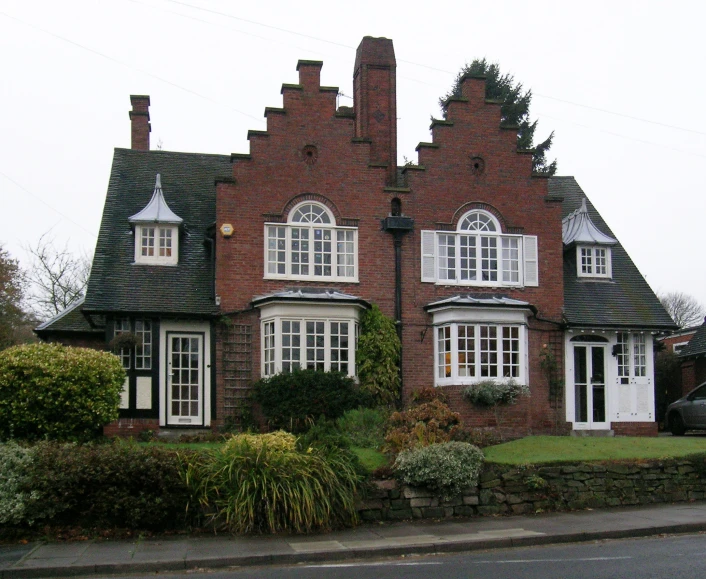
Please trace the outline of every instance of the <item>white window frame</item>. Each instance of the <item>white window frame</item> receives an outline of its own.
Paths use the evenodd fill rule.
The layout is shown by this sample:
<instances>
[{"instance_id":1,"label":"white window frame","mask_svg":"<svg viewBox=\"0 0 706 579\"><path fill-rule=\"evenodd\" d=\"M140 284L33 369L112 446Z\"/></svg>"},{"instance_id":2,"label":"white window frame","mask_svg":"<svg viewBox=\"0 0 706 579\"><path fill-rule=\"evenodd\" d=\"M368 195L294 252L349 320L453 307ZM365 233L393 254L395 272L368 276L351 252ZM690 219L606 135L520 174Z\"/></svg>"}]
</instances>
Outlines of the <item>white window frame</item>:
<instances>
[{"instance_id":1,"label":"white window frame","mask_svg":"<svg viewBox=\"0 0 706 579\"><path fill-rule=\"evenodd\" d=\"M449 307L441 309L433 313L434 335L434 386L466 385L488 380L503 382L511 379L519 384L528 385L528 352L527 311L518 309L472 308ZM495 364L498 370L497 376L482 376L481 327L496 327L498 359ZM461 326L474 328L473 344L475 376L464 376L459 373L460 362L459 330ZM504 347L503 328L516 329L519 348L517 354L518 376L510 377L502 375ZM441 349L440 335L445 332L449 333L451 346L446 359L446 351ZM441 375L441 366L451 365L451 376Z\"/></svg>"},{"instance_id":2,"label":"white window frame","mask_svg":"<svg viewBox=\"0 0 706 579\"><path fill-rule=\"evenodd\" d=\"M261 377L268 377L283 371L283 322L298 323L299 349L300 368L307 368L307 322L323 323L324 352L323 371L330 371L332 366L337 361L332 361L332 324L348 324L347 333L348 345L347 376L356 377L356 354L360 305L354 304L304 304L275 302L261 305Z\"/></svg>"},{"instance_id":3,"label":"white window frame","mask_svg":"<svg viewBox=\"0 0 706 579\"><path fill-rule=\"evenodd\" d=\"M597 246L577 245L576 250L577 272L578 277L585 278L591 278L612 279L612 257L611 248L607 246ZM599 267L599 260L604 260L603 271L598 271ZM584 263L584 256L586 259L587 263Z\"/></svg>"},{"instance_id":4,"label":"white window frame","mask_svg":"<svg viewBox=\"0 0 706 579\"><path fill-rule=\"evenodd\" d=\"M264 228L264 279L291 279L313 281L333 281L358 282L358 228L337 226L333 214L322 204L310 201L306 201L297 205L290 211L287 223L278 223L266 222ZM331 232L330 242L331 246L331 275L315 275L315 268L319 265L323 267L330 264L316 264L316 255L323 252L316 252L316 230L325 230ZM296 241L293 237L294 230L301 231L308 231L307 265L309 270L307 274L291 273L298 264L293 259L293 254L300 253L292 248ZM312 206L319 211L320 221L293 221L299 210L308 205ZM339 268L352 268L352 275L339 275ZM271 267L285 271L270 271ZM274 247L270 247L270 240L274 240ZM276 233L271 238L270 233ZM345 239L352 235L352 239ZM339 240L340 235L345 238Z\"/></svg>"},{"instance_id":5,"label":"white window frame","mask_svg":"<svg viewBox=\"0 0 706 579\"><path fill-rule=\"evenodd\" d=\"M135 264L158 265L177 265L178 261L179 241L178 226L156 223L140 224L135 227ZM150 236L153 241L153 255L143 255L142 248L143 237L152 228L154 235ZM169 237L171 248L171 255L160 255L166 247L162 247L162 242Z\"/></svg>"},{"instance_id":6,"label":"white window frame","mask_svg":"<svg viewBox=\"0 0 706 579\"><path fill-rule=\"evenodd\" d=\"M629 380L641 380L649 377L650 365L648 362L648 341L652 335L640 332L618 332L616 338L617 347L616 352L618 380L625 377Z\"/></svg>"},{"instance_id":7,"label":"white window frame","mask_svg":"<svg viewBox=\"0 0 706 579\"><path fill-rule=\"evenodd\" d=\"M131 323L129 317L123 317L114 319L114 337L124 333L131 333ZM121 348L120 353L117 354L121 361L122 367L126 370L131 369L131 350L128 348Z\"/></svg>"},{"instance_id":8,"label":"white window frame","mask_svg":"<svg viewBox=\"0 0 706 579\"><path fill-rule=\"evenodd\" d=\"M498 220L489 212L475 209L466 213L459 221L456 231L422 231L422 281L445 285L484 287L521 287L538 285L537 237L514 234L503 234ZM487 267L490 256L482 254L486 251L495 250L495 268ZM465 226L466 222L479 224L482 229L468 230ZM475 279L463 279L464 275L475 275ZM467 267L472 258L475 262L474 268ZM470 251L475 251L475 257L470 257ZM494 272L496 279L490 279Z\"/></svg>"}]
</instances>

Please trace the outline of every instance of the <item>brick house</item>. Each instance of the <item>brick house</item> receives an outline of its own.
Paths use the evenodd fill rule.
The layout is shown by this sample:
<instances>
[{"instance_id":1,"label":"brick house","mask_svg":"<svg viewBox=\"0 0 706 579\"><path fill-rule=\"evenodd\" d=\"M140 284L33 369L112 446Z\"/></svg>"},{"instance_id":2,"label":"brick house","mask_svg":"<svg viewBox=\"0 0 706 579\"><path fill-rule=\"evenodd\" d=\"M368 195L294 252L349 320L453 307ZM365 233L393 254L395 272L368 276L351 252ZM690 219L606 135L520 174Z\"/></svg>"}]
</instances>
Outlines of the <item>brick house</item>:
<instances>
[{"instance_id":1,"label":"brick house","mask_svg":"<svg viewBox=\"0 0 706 579\"><path fill-rule=\"evenodd\" d=\"M418 164L397 167L395 54L390 39L365 37L357 50L354 72L354 107L336 107L337 87L320 86L321 61L298 61L299 83L282 85L282 108L266 108L267 131L249 131L250 153L222 156L149 150L149 96L131 96L132 149L116 149L90 282L80 311L103 345L122 332L133 332L139 339L136 349L120 353L128 373L120 420L106 429L110 433L133 433L142 428L214 428L239 412L252 381L299 366L355 373L355 344L360 313L372 303L397 321L402 337L403 398L425 385L443 388L468 427L502 427L517 434L601 430L619 433L655 433L652 335L673 329L674 324L619 243L573 178L532 174L532 151L517 150L517 127L501 126L500 103L486 100L484 78L465 78L461 97L450 99L445 119L431 121L431 141L418 143ZM529 385L531 396L502 411L502 425L494 412L475 408L461 398L462 387L486 379L510 379ZM44 324L44 338L60 327L61 319ZM554 360L551 372L540 360Z\"/></svg>"}]
</instances>

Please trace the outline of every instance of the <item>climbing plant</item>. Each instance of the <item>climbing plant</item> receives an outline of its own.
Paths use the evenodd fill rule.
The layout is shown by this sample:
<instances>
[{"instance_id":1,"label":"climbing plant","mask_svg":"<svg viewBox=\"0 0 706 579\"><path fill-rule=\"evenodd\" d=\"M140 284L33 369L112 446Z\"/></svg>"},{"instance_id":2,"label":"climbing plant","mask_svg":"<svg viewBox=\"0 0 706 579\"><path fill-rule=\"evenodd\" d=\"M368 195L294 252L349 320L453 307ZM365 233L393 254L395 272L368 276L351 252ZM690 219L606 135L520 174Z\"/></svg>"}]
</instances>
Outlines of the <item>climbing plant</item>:
<instances>
[{"instance_id":1,"label":"climbing plant","mask_svg":"<svg viewBox=\"0 0 706 579\"><path fill-rule=\"evenodd\" d=\"M357 353L358 373L361 389L368 392L379 404L391 404L398 398L400 386L399 366L400 348L400 342L393 320L383 314L377 306L371 308L362 315Z\"/></svg>"}]
</instances>

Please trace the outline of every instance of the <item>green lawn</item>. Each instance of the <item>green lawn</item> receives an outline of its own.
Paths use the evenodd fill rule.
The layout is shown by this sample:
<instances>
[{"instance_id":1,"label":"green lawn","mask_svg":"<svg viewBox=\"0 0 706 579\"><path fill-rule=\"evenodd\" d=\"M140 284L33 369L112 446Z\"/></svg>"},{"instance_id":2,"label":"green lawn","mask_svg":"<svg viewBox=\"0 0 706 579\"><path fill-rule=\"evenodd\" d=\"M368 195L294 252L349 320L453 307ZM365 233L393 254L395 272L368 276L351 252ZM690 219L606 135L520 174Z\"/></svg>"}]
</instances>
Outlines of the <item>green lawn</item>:
<instances>
[{"instance_id":1,"label":"green lawn","mask_svg":"<svg viewBox=\"0 0 706 579\"><path fill-rule=\"evenodd\" d=\"M560 436L532 436L483 449L488 462L506 464L535 464L560 462L642 459L677 457L706 452L706 437L582 437Z\"/></svg>"},{"instance_id":2,"label":"green lawn","mask_svg":"<svg viewBox=\"0 0 706 579\"><path fill-rule=\"evenodd\" d=\"M368 448L352 447L351 449L358 457L361 463L366 470L370 472L378 468L389 464L389 458L384 454L376 450Z\"/></svg>"}]
</instances>

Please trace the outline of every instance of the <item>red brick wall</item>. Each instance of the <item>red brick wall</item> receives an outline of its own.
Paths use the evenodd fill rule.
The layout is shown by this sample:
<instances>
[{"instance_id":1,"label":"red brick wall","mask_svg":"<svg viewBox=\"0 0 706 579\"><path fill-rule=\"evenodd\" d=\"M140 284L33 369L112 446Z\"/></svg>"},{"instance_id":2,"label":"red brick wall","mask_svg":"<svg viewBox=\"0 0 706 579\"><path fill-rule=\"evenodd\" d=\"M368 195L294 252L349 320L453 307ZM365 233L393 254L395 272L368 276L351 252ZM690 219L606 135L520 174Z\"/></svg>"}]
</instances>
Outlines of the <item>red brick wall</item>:
<instances>
[{"instance_id":1,"label":"red brick wall","mask_svg":"<svg viewBox=\"0 0 706 579\"><path fill-rule=\"evenodd\" d=\"M542 318L560 322L563 303L561 203L548 201L547 179L532 177L532 155L516 150L516 130L500 129L500 106L484 102L484 80L471 79L464 82L463 93L469 102L452 102L447 115L453 126L436 126L433 131L433 147L420 148L419 168L407 171L409 191L385 190L390 178L387 167L377 165L396 141L394 97L394 65L369 69L368 84L359 80L363 70L358 67L355 88L357 119L335 113L336 92L318 87L318 63L299 63L300 86L283 88L284 111L268 110L266 133L250 133L250 158L234 158L233 181L217 184L217 227L229 222L235 228L232 238L216 237L216 292L221 298L221 311L247 310L253 297L295 287L319 285L356 295L378 305L386 315L394 315L394 252L392 236L380 230L380 220L389 214L392 197L401 198L403 214L415 218L415 229L402 240L404 397L416 389L434 384L434 334L423 305L459 293L484 291L530 302ZM441 286L420 282L420 230L437 229L436 223L453 223L471 203L489 204L507 229L539 237L539 287L520 289ZM305 282L264 279L264 222L287 218L286 210L297 196L310 196L327 204L338 219L358 219L359 283ZM532 396L503 411L501 420L509 429L544 432L565 429L563 405L550 407L547 380L539 366L539 351L559 329L555 324L529 319L529 378ZM460 398L460 388L447 386L455 410L460 411L469 426L493 426L498 420L493 412L479 411ZM253 319L253 379L259 376L260 360L259 322ZM485 161L485 171L475 175L469 159L479 156ZM307 146L316 146L316 162L308 163L302 150ZM224 384L219 373L217 402ZM390 57L382 43L378 56ZM373 136L373 144L359 137Z\"/></svg>"},{"instance_id":2,"label":"red brick wall","mask_svg":"<svg viewBox=\"0 0 706 579\"><path fill-rule=\"evenodd\" d=\"M143 431L148 430L159 431L159 419L122 418L103 427L103 435L110 437L137 437Z\"/></svg>"},{"instance_id":3,"label":"red brick wall","mask_svg":"<svg viewBox=\"0 0 706 579\"><path fill-rule=\"evenodd\" d=\"M658 422L614 422L610 425L616 436L658 436Z\"/></svg>"}]
</instances>

